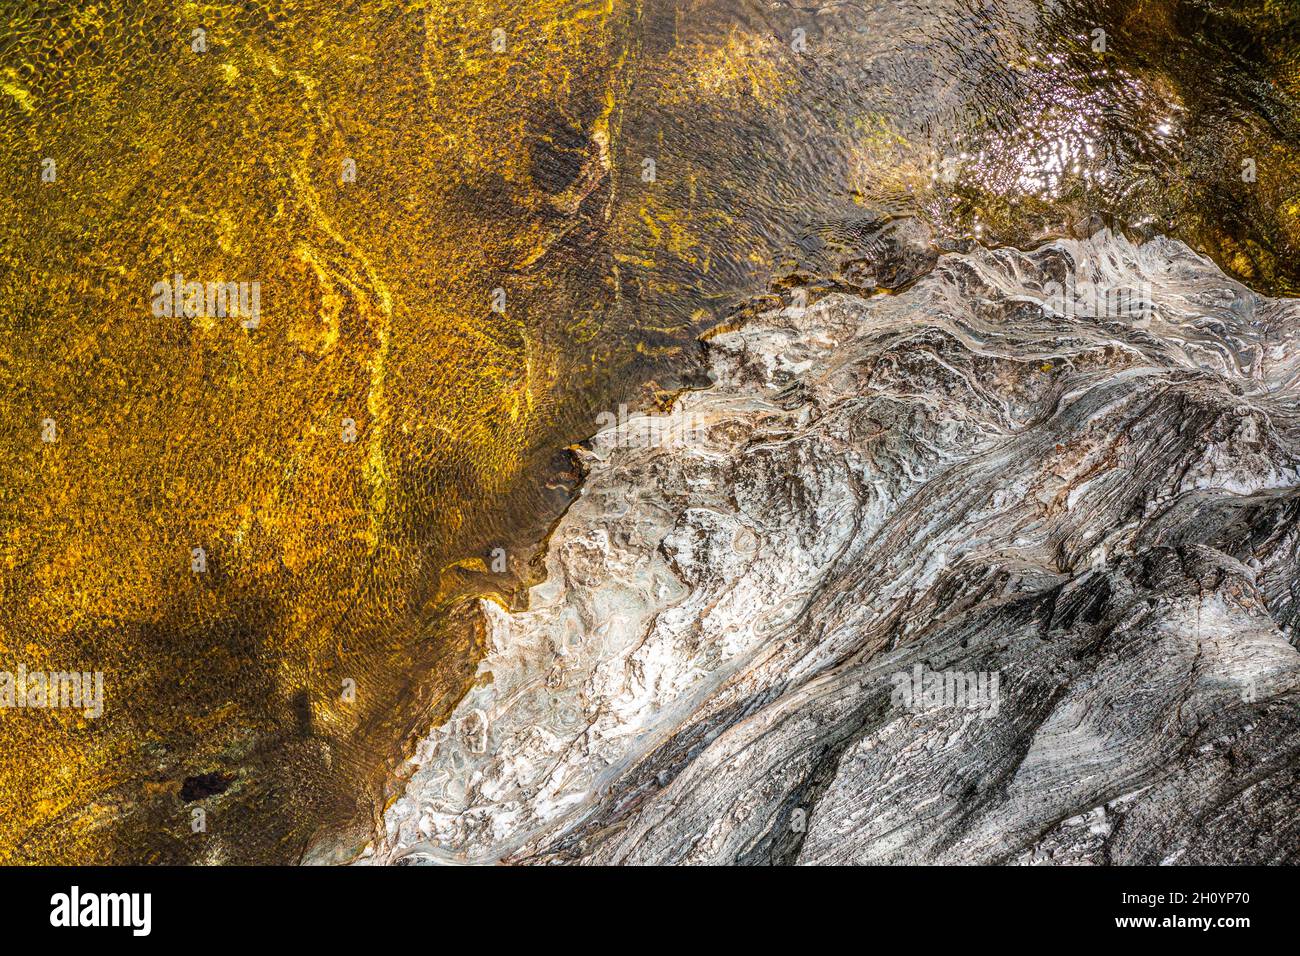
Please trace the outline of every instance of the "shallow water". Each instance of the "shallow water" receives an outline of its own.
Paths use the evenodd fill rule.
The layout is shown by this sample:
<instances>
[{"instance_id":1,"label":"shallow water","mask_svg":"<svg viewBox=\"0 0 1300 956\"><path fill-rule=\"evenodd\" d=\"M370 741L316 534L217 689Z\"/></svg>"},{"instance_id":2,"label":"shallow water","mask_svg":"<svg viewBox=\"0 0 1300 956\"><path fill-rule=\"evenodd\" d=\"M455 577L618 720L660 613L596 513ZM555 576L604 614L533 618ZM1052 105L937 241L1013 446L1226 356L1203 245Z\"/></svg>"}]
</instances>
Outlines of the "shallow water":
<instances>
[{"instance_id":1,"label":"shallow water","mask_svg":"<svg viewBox=\"0 0 1300 956\"><path fill-rule=\"evenodd\" d=\"M1280 4L953 2L791 4L789 3L247 3L214 8L205 22L182 3L30 4L6 14L0 38L0 176L4 176L0 357L0 665L104 670L106 713L95 721L60 712L6 711L0 718L0 861L288 861L322 829L365 827L390 796L389 767L463 695L483 648L459 615L465 597L487 593L517 603L536 549L578 478L561 449L592 434L599 413L644 405L702 379L695 337L774 284L798 275L828 288L904 284L924 262L886 274L874 257L881 228L914 216L944 249L973 243L1025 245L1106 222L1136 235L1176 234L1261 292L1296 292L1299 232L1297 12ZM259 281L261 321L156 316L149 307L153 283L179 272L191 279ZM187 802L185 780L210 773L222 793ZM207 832L193 833L195 807L208 810ZM192 548L204 547L206 571L191 571ZM42 441L44 420L55 421L58 441Z\"/></svg>"}]
</instances>

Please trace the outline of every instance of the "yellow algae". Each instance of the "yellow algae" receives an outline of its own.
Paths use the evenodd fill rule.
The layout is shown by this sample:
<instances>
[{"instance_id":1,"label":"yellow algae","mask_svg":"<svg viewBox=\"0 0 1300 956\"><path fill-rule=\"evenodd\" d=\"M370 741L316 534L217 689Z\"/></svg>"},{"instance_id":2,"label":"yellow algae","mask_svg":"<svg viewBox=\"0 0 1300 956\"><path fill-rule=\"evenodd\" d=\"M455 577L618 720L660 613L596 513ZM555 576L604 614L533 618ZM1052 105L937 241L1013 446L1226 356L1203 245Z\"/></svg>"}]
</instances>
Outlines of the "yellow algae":
<instances>
[{"instance_id":1,"label":"yellow algae","mask_svg":"<svg viewBox=\"0 0 1300 956\"><path fill-rule=\"evenodd\" d=\"M472 678L476 651L426 616L470 585L440 571L481 567L467 552L491 532L509 546L524 530L495 518L538 440L539 418L560 378L563 323L527 307L537 297L569 295L540 273L567 233L552 217L573 214L597 189L605 206L625 64L630 7L607 3L426 5L424 34L385 2L350 12L311 3L285 3L278 28L268 30L262 11L179 4L169 11L175 53L157 57L128 11L96 6L86 35L113 30L76 86L43 85L15 61L0 63L0 87L25 116L40 103L59 178L15 195L0 224L21 233L0 255L30 280L0 291L7 331L0 348L5 380L0 549L0 669L39 661L104 670L108 705L104 719L55 721L8 713L0 724L0 862L24 861L38 844L42 862L224 858L279 861L325 818L346 821L361 778L381 775L401 734L390 729L404 684L419 678L446 710ZM258 281L262 316L255 329L218 314L169 317L150 314L150 285L178 273L197 281ZM216 833L192 841L179 781L214 769L241 781L239 793L265 815L258 832ZM573 140L572 181L555 179L542 152L567 154ZM496 284L509 285L512 306L500 316L486 306ZM28 131L0 126L4 148L15 155ZM207 27L208 52L191 53L188 39L198 23ZM493 27L510 37L507 55L491 51ZM44 417L57 419L58 441L40 440ZM354 702L339 699L345 677L361 688ZM17 46L11 56L50 56L50 50ZM206 570L193 571L193 549L204 549ZM355 421L356 441L344 440L343 420ZM356 165L352 181L340 175L345 157ZM293 799L266 797L288 785Z\"/></svg>"},{"instance_id":2,"label":"yellow algae","mask_svg":"<svg viewBox=\"0 0 1300 956\"><path fill-rule=\"evenodd\" d=\"M32 112L34 108L34 98L30 92L13 81L6 81L0 84L0 89L13 99L26 112Z\"/></svg>"},{"instance_id":3,"label":"yellow algae","mask_svg":"<svg viewBox=\"0 0 1300 956\"><path fill-rule=\"evenodd\" d=\"M780 60L789 50L772 37L752 34L734 25L721 43L699 41L691 55L692 67L683 86L670 91L671 102L703 97L724 101L735 101L747 95L765 106L773 104L789 85L789 72L780 70Z\"/></svg>"}]
</instances>

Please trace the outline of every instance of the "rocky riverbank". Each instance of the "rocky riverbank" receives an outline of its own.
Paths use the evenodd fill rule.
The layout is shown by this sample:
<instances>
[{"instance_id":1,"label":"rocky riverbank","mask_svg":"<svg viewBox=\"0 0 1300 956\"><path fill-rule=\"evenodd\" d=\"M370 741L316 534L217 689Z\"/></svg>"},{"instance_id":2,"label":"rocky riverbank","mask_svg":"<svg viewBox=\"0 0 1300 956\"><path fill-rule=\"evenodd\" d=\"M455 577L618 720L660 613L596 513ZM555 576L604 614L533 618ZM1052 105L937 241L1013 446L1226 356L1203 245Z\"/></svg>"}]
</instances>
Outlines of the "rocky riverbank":
<instances>
[{"instance_id":1,"label":"rocky riverbank","mask_svg":"<svg viewBox=\"0 0 1300 956\"><path fill-rule=\"evenodd\" d=\"M930 272L900 294L830 294L805 308L793 302L708 339L713 386L681 396L670 415L632 415L591 440L583 491L551 536L545 580L520 614L483 602L490 650L452 721L432 731L404 771L406 786L361 862L828 863L1236 863L1295 862L1300 805L1300 652L1296 650L1300 488L1300 301L1261 298L1176 241L1157 238L1140 245L1105 232L1028 251L977 249L942 256Z\"/></svg>"}]
</instances>

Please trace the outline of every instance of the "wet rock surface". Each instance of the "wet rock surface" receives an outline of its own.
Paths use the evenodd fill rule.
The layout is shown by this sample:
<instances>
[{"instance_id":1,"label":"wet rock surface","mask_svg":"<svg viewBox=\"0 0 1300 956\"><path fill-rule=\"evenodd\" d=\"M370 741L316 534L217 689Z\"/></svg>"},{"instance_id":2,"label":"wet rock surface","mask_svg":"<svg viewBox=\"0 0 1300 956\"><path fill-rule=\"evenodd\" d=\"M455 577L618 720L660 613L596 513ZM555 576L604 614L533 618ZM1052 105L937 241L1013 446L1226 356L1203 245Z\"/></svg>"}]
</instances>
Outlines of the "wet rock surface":
<instances>
[{"instance_id":1,"label":"wet rock surface","mask_svg":"<svg viewBox=\"0 0 1300 956\"><path fill-rule=\"evenodd\" d=\"M1300 303L1259 297L1178 242L1159 237L1141 245L1104 232L1027 251L981 249L942 256L930 273L899 294L831 294L810 306L775 309L708 340L713 386L683 395L670 412L638 415L594 436L583 492L551 535L546 578L520 614L483 602L490 651L454 717L421 742L365 862L754 863L1277 863L1300 857L1300 652L1296 651L1300 489Z\"/></svg>"}]
</instances>

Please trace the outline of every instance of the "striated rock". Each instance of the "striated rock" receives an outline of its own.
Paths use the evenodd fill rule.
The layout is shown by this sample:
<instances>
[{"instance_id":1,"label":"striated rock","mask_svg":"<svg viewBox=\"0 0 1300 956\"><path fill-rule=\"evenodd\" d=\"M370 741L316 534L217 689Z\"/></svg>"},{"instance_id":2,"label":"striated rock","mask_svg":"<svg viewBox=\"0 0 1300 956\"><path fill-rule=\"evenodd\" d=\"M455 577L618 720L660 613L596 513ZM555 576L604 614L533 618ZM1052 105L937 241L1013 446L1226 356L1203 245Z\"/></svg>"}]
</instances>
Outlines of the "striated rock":
<instances>
[{"instance_id":1,"label":"striated rock","mask_svg":"<svg viewBox=\"0 0 1300 956\"><path fill-rule=\"evenodd\" d=\"M835 292L805 310L788 306L709 340L714 386L682 396L670 415L643 414L594 436L584 490L553 534L544 582L521 614L483 603L492 648L452 721L430 733L405 771L406 791L383 815L384 832L362 859L372 862L821 863L1294 863L1300 855L1300 610L1300 303L1259 298L1179 243L1159 237L1140 246L1106 232L1025 252L998 249L946 255L906 292L861 298Z\"/></svg>"}]
</instances>

